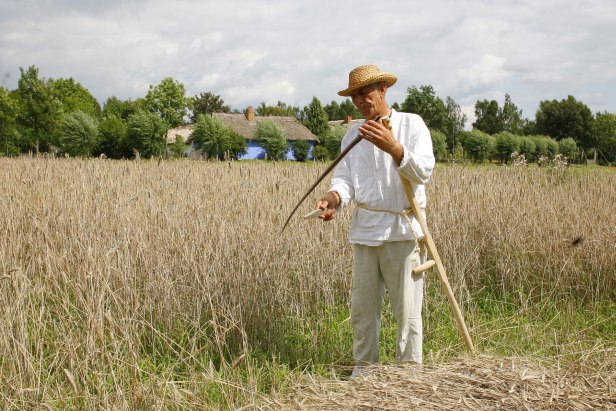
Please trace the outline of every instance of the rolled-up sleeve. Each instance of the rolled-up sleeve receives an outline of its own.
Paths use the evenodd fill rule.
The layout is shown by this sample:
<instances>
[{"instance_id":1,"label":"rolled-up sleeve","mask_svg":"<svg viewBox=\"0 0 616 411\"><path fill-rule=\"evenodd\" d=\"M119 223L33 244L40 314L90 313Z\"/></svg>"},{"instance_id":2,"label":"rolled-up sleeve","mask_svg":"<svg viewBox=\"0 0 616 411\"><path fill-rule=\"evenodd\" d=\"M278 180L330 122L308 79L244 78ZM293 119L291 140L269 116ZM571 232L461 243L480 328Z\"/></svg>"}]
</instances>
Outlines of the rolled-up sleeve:
<instances>
[{"instance_id":1,"label":"rolled-up sleeve","mask_svg":"<svg viewBox=\"0 0 616 411\"><path fill-rule=\"evenodd\" d=\"M411 131L402 143L404 151L403 158L398 170L408 180L417 184L426 184L429 180L435 165L435 158L433 153L432 142L429 130L420 116L413 115L412 118L413 122L407 126L411 128Z\"/></svg>"}]
</instances>

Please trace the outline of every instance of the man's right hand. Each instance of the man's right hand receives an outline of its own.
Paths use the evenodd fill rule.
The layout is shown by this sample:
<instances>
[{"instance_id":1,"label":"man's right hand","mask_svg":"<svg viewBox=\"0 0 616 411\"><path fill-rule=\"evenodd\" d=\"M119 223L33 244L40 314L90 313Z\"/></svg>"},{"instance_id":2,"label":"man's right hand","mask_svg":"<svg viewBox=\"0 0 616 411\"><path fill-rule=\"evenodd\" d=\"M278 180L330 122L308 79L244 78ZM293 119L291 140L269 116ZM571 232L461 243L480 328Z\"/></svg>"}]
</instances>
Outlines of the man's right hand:
<instances>
[{"instance_id":1,"label":"man's right hand","mask_svg":"<svg viewBox=\"0 0 616 411\"><path fill-rule=\"evenodd\" d=\"M335 209L339 204L339 198L335 192L329 192L316 202L315 208L325 210L319 218L325 221L331 221L334 217Z\"/></svg>"}]
</instances>

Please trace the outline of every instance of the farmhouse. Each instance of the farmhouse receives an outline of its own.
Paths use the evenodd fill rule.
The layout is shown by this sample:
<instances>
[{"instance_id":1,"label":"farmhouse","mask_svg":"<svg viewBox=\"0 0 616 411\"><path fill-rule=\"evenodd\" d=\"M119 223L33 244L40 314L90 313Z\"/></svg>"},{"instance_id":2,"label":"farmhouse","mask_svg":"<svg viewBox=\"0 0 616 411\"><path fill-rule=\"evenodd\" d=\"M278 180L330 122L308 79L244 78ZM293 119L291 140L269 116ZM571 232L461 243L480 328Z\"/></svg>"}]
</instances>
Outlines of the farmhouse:
<instances>
[{"instance_id":1,"label":"farmhouse","mask_svg":"<svg viewBox=\"0 0 616 411\"><path fill-rule=\"evenodd\" d=\"M283 129L289 143L289 149L286 155L287 160L295 160L291 146L292 141L302 140L309 141L311 154L314 146L318 141L318 138L313 134L298 120L294 117L278 116L256 116L253 107L248 107L244 113L212 113L213 117L218 118L235 132L244 137L247 141L247 154L241 157L240 160L251 159L265 159L265 151L254 138L255 131L258 123L267 120L272 120L279 124ZM183 138L186 144L184 154L187 156L196 157L200 154L195 151L190 136L192 132L193 124L182 126L168 130L167 135L167 144L169 145L174 143L178 135Z\"/></svg>"}]
</instances>

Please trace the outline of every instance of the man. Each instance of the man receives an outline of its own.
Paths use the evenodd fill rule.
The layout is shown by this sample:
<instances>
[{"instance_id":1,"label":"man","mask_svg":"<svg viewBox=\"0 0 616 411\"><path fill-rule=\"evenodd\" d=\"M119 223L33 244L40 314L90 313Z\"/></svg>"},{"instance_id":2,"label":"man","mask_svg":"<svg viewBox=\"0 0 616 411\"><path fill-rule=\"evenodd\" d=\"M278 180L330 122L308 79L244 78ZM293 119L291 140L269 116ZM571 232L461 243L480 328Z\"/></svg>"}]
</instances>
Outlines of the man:
<instances>
[{"instance_id":1,"label":"man","mask_svg":"<svg viewBox=\"0 0 616 411\"><path fill-rule=\"evenodd\" d=\"M316 202L316 207L325 210L320 218L325 221L332 220L336 211L354 200L356 204L349 233L349 240L353 247L354 263L351 305L351 321L354 333L353 350L355 366L352 376L360 376L364 365L378 362L378 348L382 302L386 287L397 326L396 361L422 363L422 325L421 314L423 291L423 274L416 275L411 272L414 267L421 264L419 241L423 235L419 224L410 212L408 200L404 193L399 174L410 181L420 207L425 210L426 198L424 185L428 182L435 164L429 130L419 115L397 112L389 107L385 99L387 90L397 82L397 76L381 71L375 65L365 65L353 69L349 75L348 88L339 92L340 96L349 96L366 121L362 124L351 125L342 141L342 150L359 134L364 138L335 168L328 193ZM380 115L389 117L391 129L378 120Z\"/></svg>"}]
</instances>

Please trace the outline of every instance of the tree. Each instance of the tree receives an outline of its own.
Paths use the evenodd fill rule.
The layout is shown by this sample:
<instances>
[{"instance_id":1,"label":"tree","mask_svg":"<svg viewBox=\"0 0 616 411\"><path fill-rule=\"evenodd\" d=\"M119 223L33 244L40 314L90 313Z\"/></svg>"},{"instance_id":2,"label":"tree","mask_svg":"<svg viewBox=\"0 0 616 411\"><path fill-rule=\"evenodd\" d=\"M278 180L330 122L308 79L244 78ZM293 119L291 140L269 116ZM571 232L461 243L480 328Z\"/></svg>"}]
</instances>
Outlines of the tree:
<instances>
[{"instance_id":1,"label":"tree","mask_svg":"<svg viewBox=\"0 0 616 411\"><path fill-rule=\"evenodd\" d=\"M221 97L210 92L206 92L195 96L191 99L192 101L192 113L190 117L192 122L196 122L197 118L200 114L209 114L221 112L224 113L230 113L230 107L224 104L224 102Z\"/></svg>"},{"instance_id":2,"label":"tree","mask_svg":"<svg viewBox=\"0 0 616 411\"><path fill-rule=\"evenodd\" d=\"M18 117L18 123L24 130L26 134L26 141L29 148L34 148L36 152L48 150L54 139L55 133L58 127L62 112L62 108L61 104L54 96L48 81L43 78L39 78L39 70L35 66L31 66L26 70L20 67L21 76L18 82L18 87L17 92L19 104Z\"/></svg>"},{"instance_id":3,"label":"tree","mask_svg":"<svg viewBox=\"0 0 616 411\"><path fill-rule=\"evenodd\" d=\"M475 162L483 162L488 159L489 159L492 154L494 147L494 142L491 136L479 130L476 129L471 131L466 131L461 134L461 143L464 149Z\"/></svg>"},{"instance_id":4,"label":"tree","mask_svg":"<svg viewBox=\"0 0 616 411\"><path fill-rule=\"evenodd\" d=\"M321 139L322 146L326 148L328 152L329 157L332 159L336 158L340 154L341 148L341 143L346 133L346 128L341 126L335 126L328 129L328 130Z\"/></svg>"},{"instance_id":5,"label":"tree","mask_svg":"<svg viewBox=\"0 0 616 411\"><path fill-rule=\"evenodd\" d=\"M340 116L337 120L341 120L348 116L349 116L353 119L357 119L362 118L362 115L354 104L350 99L345 99L340 105Z\"/></svg>"},{"instance_id":6,"label":"tree","mask_svg":"<svg viewBox=\"0 0 616 411\"><path fill-rule=\"evenodd\" d=\"M67 114L79 110L96 119L101 118L101 109L100 105L90 92L79 83L72 78L64 79L50 80L50 85L53 95L62 104L63 112Z\"/></svg>"},{"instance_id":7,"label":"tree","mask_svg":"<svg viewBox=\"0 0 616 411\"><path fill-rule=\"evenodd\" d=\"M550 136L558 141L564 138L569 137L573 138L579 146L585 149L593 148L597 142L593 138L593 118L591 110L584 104L576 100L573 96L569 95L567 99L546 101L541 101L539 108L536 114L536 131L540 134L544 134Z\"/></svg>"},{"instance_id":8,"label":"tree","mask_svg":"<svg viewBox=\"0 0 616 411\"><path fill-rule=\"evenodd\" d=\"M436 159L439 161L445 160L447 157L447 139L446 135L442 132L438 130L430 130L430 133L432 141L433 151Z\"/></svg>"},{"instance_id":9,"label":"tree","mask_svg":"<svg viewBox=\"0 0 616 411\"><path fill-rule=\"evenodd\" d=\"M0 153L6 155L17 155L19 152L16 142L17 128L18 105L16 100L7 89L0 86Z\"/></svg>"},{"instance_id":10,"label":"tree","mask_svg":"<svg viewBox=\"0 0 616 411\"><path fill-rule=\"evenodd\" d=\"M140 98L133 100L130 99L126 100L121 100L114 96L108 98L104 105L102 112L103 117L115 116L125 121L132 115L140 111L146 111L146 104L144 99Z\"/></svg>"},{"instance_id":11,"label":"tree","mask_svg":"<svg viewBox=\"0 0 616 411\"><path fill-rule=\"evenodd\" d=\"M511 133L503 131L499 133L494 136L495 145L494 146L494 152L499 158L501 162L507 164L513 153L520 151L520 143L517 137Z\"/></svg>"},{"instance_id":12,"label":"tree","mask_svg":"<svg viewBox=\"0 0 616 411\"><path fill-rule=\"evenodd\" d=\"M255 134L255 140L261 144L265 151L269 160L283 160L288 149L288 145L286 137L282 128L279 124L272 120L265 120L257 123Z\"/></svg>"},{"instance_id":13,"label":"tree","mask_svg":"<svg viewBox=\"0 0 616 411\"><path fill-rule=\"evenodd\" d=\"M165 122L155 113L141 111L134 114L128 119L126 140L129 148L138 152L142 157L153 157L163 155L165 151L166 141L165 137L167 129Z\"/></svg>"},{"instance_id":14,"label":"tree","mask_svg":"<svg viewBox=\"0 0 616 411\"><path fill-rule=\"evenodd\" d=\"M98 148L95 152L96 155L104 154L109 158L119 159L124 157L129 158L132 154L130 149L127 145L126 137L127 131L126 123L119 117L115 115L109 115L102 120L99 124L99 144Z\"/></svg>"},{"instance_id":15,"label":"tree","mask_svg":"<svg viewBox=\"0 0 616 411\"><path fill-rule=\"evenodd\" d=\"M340 113L340 106L336 101L332 101L332 102L324 106L324 109L328 116L329 121L342 120L343 118Z\"/></svg>"},{"instance_id":16,"label":"tree","mask_svg":"<svg viewBox=\"0 0 616 411\"><path fill-rule=\"evenodd\" d=\"M475 113L476 119L472 126L476 129L488 134L493 135L505 130L502 122L502 118L498 104L496 100L490 100L492 101L484 100L480 101L478 100L475 105Z\"/></svg>"},{"instance_id":17,"label":"tree","mask_svg":"<svg viewBox=\"0 0 616 411\"><path fill-rule=\"evenodd\" d=\"M255 109L255 113L260 116L282 116L293 117L300 118L300 111L299 107L286 106L287 104L279 100L276 106L268 106L265 102L261 102L259 106Z\"/></svg>"},{"instance_id":18,"label":"tree","mask_svg":"<svg viewBox=\"0 0 616 411\"><path fill-rule=\"evenodd\" d=\"M308 106L304 108L304 119L303 124L315 135L321 137L328 131L329 127L328 120L328 116L317 97L313 97L312 101Z\"/></svg>"},{"instance_id":19,"label":"tree","mask_svg":"<svg viewBox=\"0 0 616 411\"><path fill-rule=\"evenodd\" d=\"M245 138L234 131L219 119L210 115L200 114L197 118L191 137L197 148L201 150L204 155L209 158L226 159L237 159L247 152L247 147Z\"/></svg>"},{"instance_id":20,"label":"tree","mask_svg":"<svg viewBox=\"0 0 616 411\"><path fill-rule=\"evenodd\" d=\"M176 81L169 77L162 80L158 85L154 86L151 85L145 99L146 106L148 110L159 115L165 121L169 127L176 127L183 123L183 118L187 115L190 104L190 99L185 96L186 91L184 85Z\"/></svg>"},{"instance_id":21,"label":"tree","mask_svg":"<svg viewBox=\"0 0 616 411\"><path fill-rule=\"evenodd\" d=\"M305 140L295 140L292 145L293 150L293 154L295 158L295 160L301 162L305 162L308 158L310 151L310 144Z\"/></svg>"},{"instance_id":22,"label":"tree","mask_svg":"<svg viewBox=\"0 0 616 411\"><path fill-rule=\"evenodd\" d=\"M503 107L500 111L501 122L503 130L517 135L521 134L523 125L522 122L522 111L517 108L517 106L513 103L509 94L505 94L505 99Z\"/></svg>"},{"instance_id":23,"label":"tree","mask_svg":"<svg viewBox=\"0 0 616 411\"><path fill-rule=\"evenodd\" d=\"M89 115L79 110L66 114L60 127L59 140L58 140L61 151L72 156L78 156L87 157L92 155L98 143L98 124L96 120Z\"/></svg>"},{"instance_id":24,"label":"tree","mask_svg":"<svg viewBox=\"0 0 616 411\"><path fill-rule=\"evenodd\" d=\"M442 130L446 137L447 148L452 153L459 144L459 135L464 129L468 117L462 111L459 105L449 95L446 99L446 108L447 112L446 121L446 129Z\"/></svg>"},{"instance_id":25,"label":"tree","mask_svg":"<svg viewBox=\"0 0 616 411\"><path fill-rule=\"evenodd\" d=\"M616 161L616 115L605 112L603 113L597 113L593 128L593 133L594 137L597 142L597 147L609 162L613 162Z\"/></svg>"},{"instance_id":26,"label":"tree","mask_svg":"<svg viewBox=\"0 0 616 411\"><path fill-rule=\"evenodd\" d=\"M448 111L446 105L440 98L435 95L435 91L431 85L423 85L418 88L414 86L407 89L407 96L401 106L402 111L417 114L421 116L428 128L447 132L447 127Z\"/></svg>"},{"instance_id":27,"label":"tree","mask_svg":"<svg viewBox=\"0 0 616 411\"><path fill-rule=\"evenodd\" d=\"M558 152L566 157L570 160L572 160L576 157L577 149L577 144L573 138L568 137L563 139L558 142Z\"/></svg>"}]
</instances>

